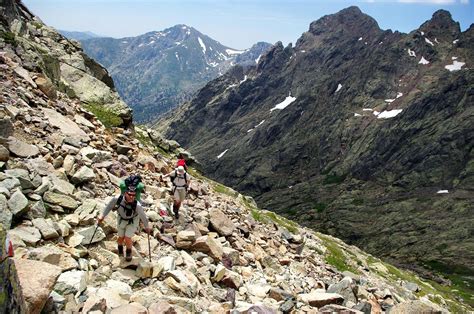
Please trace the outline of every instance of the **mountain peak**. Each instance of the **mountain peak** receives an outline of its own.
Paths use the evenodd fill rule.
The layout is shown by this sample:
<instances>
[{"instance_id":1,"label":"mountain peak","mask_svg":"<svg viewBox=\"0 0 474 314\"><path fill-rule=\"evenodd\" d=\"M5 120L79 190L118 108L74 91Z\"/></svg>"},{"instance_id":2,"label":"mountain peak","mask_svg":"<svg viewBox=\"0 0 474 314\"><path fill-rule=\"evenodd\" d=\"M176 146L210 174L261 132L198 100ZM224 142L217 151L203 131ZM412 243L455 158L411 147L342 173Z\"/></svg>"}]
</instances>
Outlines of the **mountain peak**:
<instances>
[{"instance_id":1,"label":"mountain peak","mask_svg":"<svg viewBox=\"0 0 474 314\"><path fill-rule=\"evenodd\" d=\"M423 31L429 35L436 36L442 36L448 34L454 36L458 36L461 31L460 28L460 24L452 19L450 12L443 10L439 10L433 13L432 18L421 25L419 29Z\"/></svg>"},{"instance_id":2,"label":"mountain peak","mask_svg":"<svg viewBox=\"0 0 474 314\"><path fill-rule=\"evenodd\" d=\"M325 33L335 33L339 31L343 31L349 33L355 33L358 35L364 35L373 32L378 32L380 29L375 19L365 14L356 6L351 6L344 9L335 14L327 15L314 22L311 23L309 31L316 36Z\"/></svg>"}]
</instances>

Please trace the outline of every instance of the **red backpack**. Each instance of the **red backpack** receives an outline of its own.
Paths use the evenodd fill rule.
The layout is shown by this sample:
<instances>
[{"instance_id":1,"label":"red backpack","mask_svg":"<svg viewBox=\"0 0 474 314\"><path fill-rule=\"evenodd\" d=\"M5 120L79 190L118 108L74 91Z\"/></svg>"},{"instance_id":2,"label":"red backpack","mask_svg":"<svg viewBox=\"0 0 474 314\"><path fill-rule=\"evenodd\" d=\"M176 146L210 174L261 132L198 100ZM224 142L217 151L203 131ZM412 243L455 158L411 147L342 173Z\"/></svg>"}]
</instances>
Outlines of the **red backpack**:
<instances>
[{"instance_id":1,"label":"red backpack","mask_svg":"<svg viewBox=\"0 0 474 314\"><path fill-rule=\"evenodd\" d=\"M187 167L185 159L178 159L176 166L176 167L183 166L186 171L187 169Z\"/></svg>"}]
</instances>

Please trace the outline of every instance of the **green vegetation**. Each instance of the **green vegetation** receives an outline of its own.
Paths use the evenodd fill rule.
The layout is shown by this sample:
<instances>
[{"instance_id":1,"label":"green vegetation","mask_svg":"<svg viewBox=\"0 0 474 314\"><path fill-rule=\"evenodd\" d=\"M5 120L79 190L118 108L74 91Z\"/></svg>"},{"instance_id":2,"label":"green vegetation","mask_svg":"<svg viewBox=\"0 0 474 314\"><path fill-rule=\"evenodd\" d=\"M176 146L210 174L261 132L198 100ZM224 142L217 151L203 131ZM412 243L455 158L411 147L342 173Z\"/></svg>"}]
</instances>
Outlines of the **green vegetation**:
<instances>
[{"instance_id":1,"label":"green vegetation","mask_svg":"<svg viewBox=\"0 0 474 314\"><path fill-rule=\"evenodd\" d=\"M343 182L346 177L346 175L343 175L339 176L335 174L327 174L323 181L324 186L325 185L334 184L338 184L342 182Z\"/></svg>"},{"instance_id":2,"label":"green vegetation","mask_svg":"<svg viewBox=\"0 0 474 314\"><path fill-rule=\"evenodd\" d=\"M319 213L323 212L327 207L327 204L325 203L319 202L321 203L314 203L313 206L314 210L318 212Z\"/></svg>"},{"instance_id":3,"label":"green vegetation","mask_svg":"<svg viewBox=\"0 0 474 314\"><path fill-rule=\"evenodd\" d=\"M263 223L273 223L277 224L277 225L287 229L290 233L297 234L299 233L299 229L297 224L294 222L276 214L276 213L264 210L260 210L255 208L250 208L252 216L256 221L259 221Z\"/></svg>"},{"instance_id":4,"label":"green vegetation","mask_svg":"<svg viewBox=\"0 0 474 314\"><path fill-rule=\"evenodd\" d=\"M235 198L237 197L239 193L221 184L217 183L215 183L213 187L216 192L219 193L227 195Z\"/></svg>"},{"instance_id":5,"label":"green vegetation","mask_svg":"<svg viewBox=\"0 0 474 314\"><path fill-rule=\"evenodd\" d=\"M10 32L4 32L0 31L0 37L3 38L6 43L9 44L14 45L12 46L17 46L17 41L16 41L14 33Z\"/></svg>"},{"instance_id":6,"label":"green vegetation","mask_svg":"<svg viewBox=\"0 0 474 314\"><path fill-rule=\"evenodd\" d=\"M364 204L364 200L362 199L354 199L354 201L353 199L351 203L354 205L359 206L360 206Z\"/></svg>"},{"instance_id":7,"label":"green vegetation","mask_svg":"<svg viewBox=\"0 0 474 314\"><path fill-rule=\"evenodd\" d=\"M454 313L464 313L468 310L460 304L457 300L460 295L471 308L473 306L472 293L472 289L469 291L453 282L452 286L445 286L430 280L421 279L412 272L405 270L401 270L391 265L369 256L367 259L368 264L381 263L387 268L388 274L378 271L376 271L378 275L394 282L398 280L415 283L419 286L420 290L417 294L418 297L427 296L433 302L439 305L442 305L442 300L445 300L450 311ZM373 272L375 270L371 268Z\"/></svg>"},{"instance_id":8,"label":"green vegetation","mask_svg":"<svg viewBox=\"0 0 474 314\"><path fill-rule=\"evenodd\" d=\"M97 119L103 123L106 128L117 127L123 124L123 120L110 109L106 108L104 105L94 102L90 102L92 103L88 103L84 104L84 108L88 110L94 114L97 118Z\"/></svg>"},{"instance_id":9,"label":"green vegetation","mask_svg":"<svg viewBox=\"0 0 474 314\"><path fill-rule=\"evenodd\" d=\"M318 235L323 242L327 249L325 258L325 262L333 266L338 270L342 272L345 271L349 271L356 274L361 273L357 269L349 264L346 256L342 250L336 242L330 238L322 235Z\"/></svg>"},{"instance_id":10,"label":"green vegetation","mask_svg":"<svg viewBox=\"0 0 474 314\"><path fill-rule=\"evenodd\" d=\"M35 21L34 21L32 22L31 22L33 26L37 29L41 29L43 26L43 24L39 22Z\"/></svg>"}]
</instances>

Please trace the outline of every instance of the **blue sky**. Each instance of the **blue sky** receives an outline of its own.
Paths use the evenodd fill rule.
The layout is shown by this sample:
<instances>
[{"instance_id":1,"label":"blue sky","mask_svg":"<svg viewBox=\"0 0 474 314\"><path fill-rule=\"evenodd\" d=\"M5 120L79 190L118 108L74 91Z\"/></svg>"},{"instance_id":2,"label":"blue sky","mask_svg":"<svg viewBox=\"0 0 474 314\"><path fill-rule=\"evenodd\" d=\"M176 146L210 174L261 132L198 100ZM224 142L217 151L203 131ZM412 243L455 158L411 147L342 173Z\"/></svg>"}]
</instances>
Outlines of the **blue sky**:
<instances>
[{"instance_id":1,"label":"blue sky","mask_svg":"<svg viewBox=\"0 0 474 314\"><path fill-rule=\"evenodd\" d=\"M462 30L466 30L474 21L474 7L471 0L361 0L357 1L341 0L211 0L189 0L185 1L169 0L23 0L27 7L47 24L56 28L71 31L89 31L99 34L118 38L138 35L151 31L158 31L179 24L185 24L194 28L227 46L237 49L244 49L259 41L275 42L282 41L285 45L290 42L295 43L302 33L308 30L309 24L322 16L335 13L342 9L355 4L365 13L375 18L381 28L409 32L417 28L424 22L429 19L436 10L443 9L450 11L454 20L460 22Z\"/></svg>"}]
</instances>

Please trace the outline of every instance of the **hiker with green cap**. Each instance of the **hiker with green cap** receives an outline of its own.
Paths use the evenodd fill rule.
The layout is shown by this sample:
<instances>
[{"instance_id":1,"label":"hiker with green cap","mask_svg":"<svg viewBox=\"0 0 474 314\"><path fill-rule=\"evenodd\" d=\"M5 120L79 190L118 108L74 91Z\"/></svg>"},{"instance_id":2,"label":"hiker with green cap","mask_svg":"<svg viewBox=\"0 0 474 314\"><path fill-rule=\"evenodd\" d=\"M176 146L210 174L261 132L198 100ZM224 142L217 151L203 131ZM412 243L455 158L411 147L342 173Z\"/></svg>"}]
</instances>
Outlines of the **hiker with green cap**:
<instances>
[{"instance_id":1,"label":"hiker with green cap","mask_svg":"<svg viewBox=\"0 0 474 314\"><path fill-rule=\"evenodd\" d=\"M106 216L112 209L116 208L118 213L117 218L118 240L117 240L119 257L123 257L123 244L125 241L126 251L126 261L132 261L132 247L133 243L131 238L137 230L139 225L139 221L141 220L145 227L145 231L149 234L151 233L147 217L139 201L141 191L143 190L143 185L139 176L130 176L120 185L122 193L118 196L112 198L98 218L98 225L102 222Z\"/></svg>"}]
</instances>

